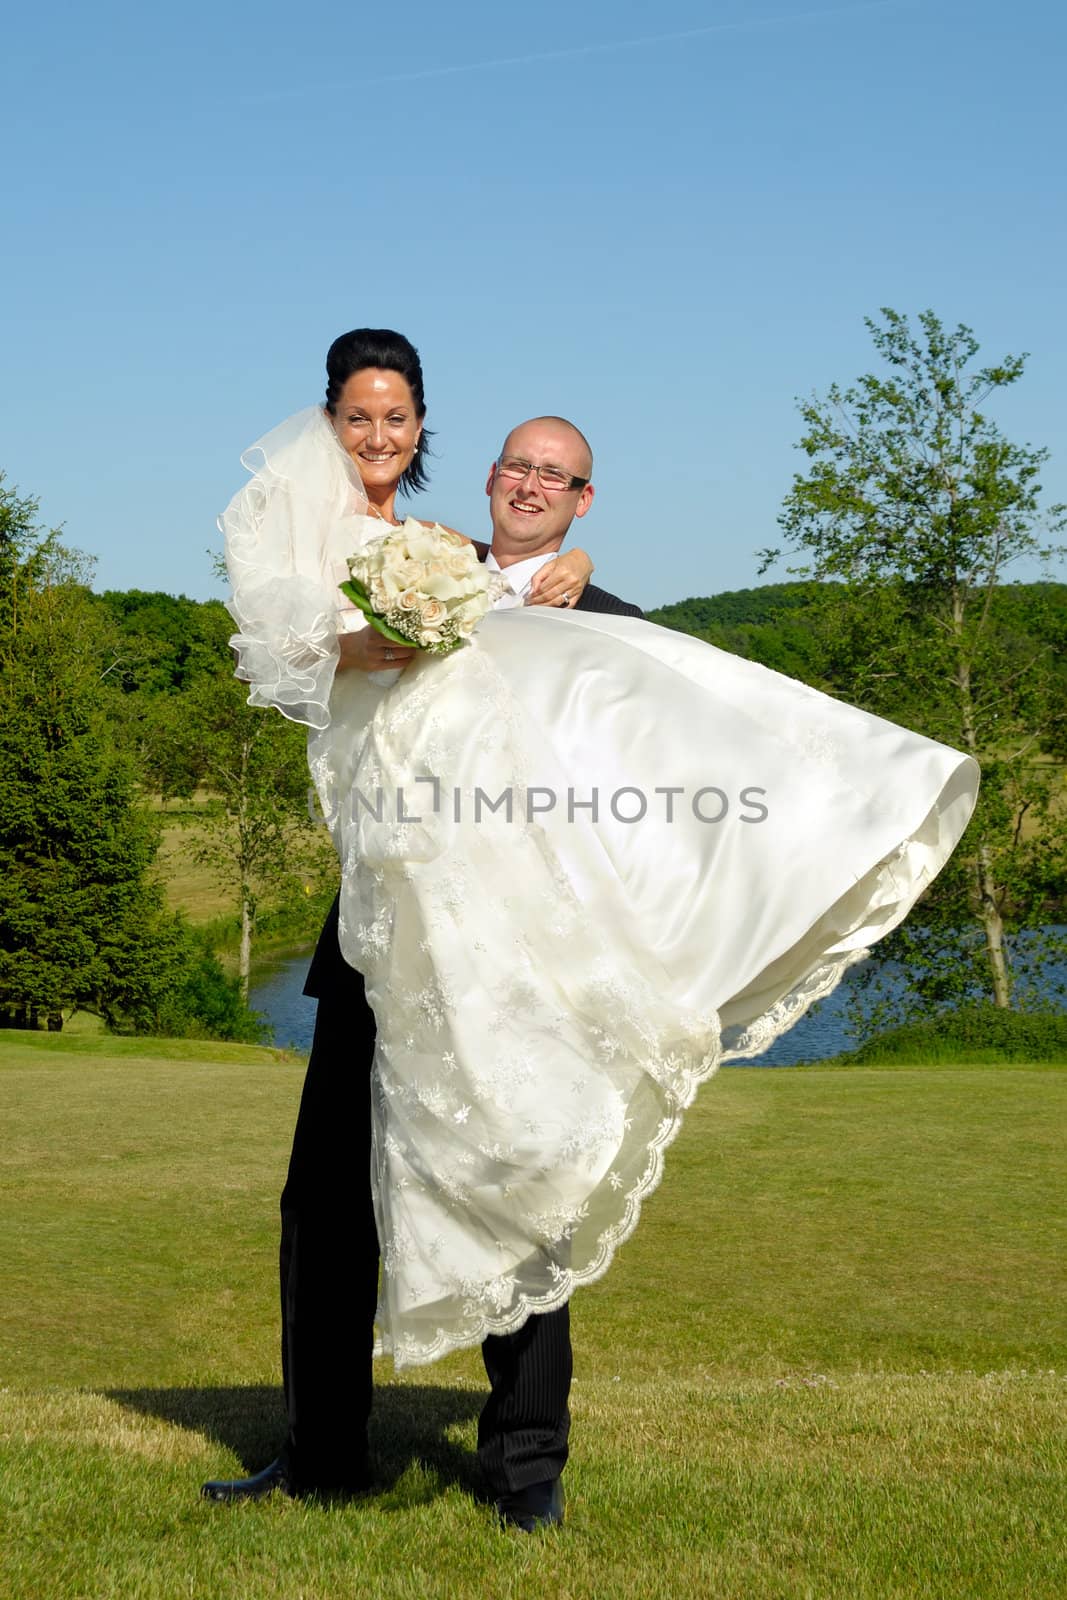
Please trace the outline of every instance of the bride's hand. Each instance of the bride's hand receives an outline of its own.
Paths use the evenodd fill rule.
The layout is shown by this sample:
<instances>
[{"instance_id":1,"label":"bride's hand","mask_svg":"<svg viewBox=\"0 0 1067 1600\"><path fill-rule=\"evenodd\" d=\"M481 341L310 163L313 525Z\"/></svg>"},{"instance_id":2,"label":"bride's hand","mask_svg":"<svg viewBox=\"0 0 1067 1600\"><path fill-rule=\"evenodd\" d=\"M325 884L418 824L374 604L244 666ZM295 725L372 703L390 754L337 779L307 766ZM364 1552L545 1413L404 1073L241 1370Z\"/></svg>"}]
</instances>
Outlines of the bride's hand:
<instances>
[{"instance_id":1,"label":"bride's hand","mask_svg":"<svg viewBox=\"0 0 1067 1600\"><path fill-rule=\"evenodd\" d=\"M356 631L340 633L338 669L353 667L364 672L371 672L404 667L413 659L417 652L413 647L406 647L387 639L369 625Z\"/></svg>"},{"instance_id":2,"label":"bride's hand","mask_svg":"<svg viewBox=\"0 0 1067 1600\"><path fill-rule=\"evenodd\" d=\"M576 548L542 565L531 582L528 605L574 606L584 592L594 568L592 561L584 550Z\"/></svg>"}]
</instances>

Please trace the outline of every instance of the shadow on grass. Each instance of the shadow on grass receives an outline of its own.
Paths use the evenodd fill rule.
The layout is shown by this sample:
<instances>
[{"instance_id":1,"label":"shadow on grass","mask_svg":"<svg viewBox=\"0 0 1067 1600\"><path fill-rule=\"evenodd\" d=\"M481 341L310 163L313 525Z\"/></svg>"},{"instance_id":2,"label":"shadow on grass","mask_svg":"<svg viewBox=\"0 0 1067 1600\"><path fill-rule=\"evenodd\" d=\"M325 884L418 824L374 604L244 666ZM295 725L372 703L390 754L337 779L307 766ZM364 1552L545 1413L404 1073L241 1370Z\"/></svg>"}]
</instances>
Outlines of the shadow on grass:
<instances>
[{"instance_id":1,"label":"shadow on grass","mask_svg":"<svg viewBox=\"0 0 1067 1600\"><path fill-rule=\"evenodd\" d=\"M425 1470L429 1481L438 1480L430 1497L453 1485L480 1500L488 1496L472 1449L452 1439L451 1432L471 1422L480 1411L486 1397L474 1391L434 1386L407 1385L376 1388L369 1441L377 1486L387 1492L414 1463ZM278 1455L287 1428L279 1389L266 1386L239 1387L108 1390L105 1397L136 1412L191 1430L233 1451L247 1473L257 1471Z\"/></svg>"}]
</instances>

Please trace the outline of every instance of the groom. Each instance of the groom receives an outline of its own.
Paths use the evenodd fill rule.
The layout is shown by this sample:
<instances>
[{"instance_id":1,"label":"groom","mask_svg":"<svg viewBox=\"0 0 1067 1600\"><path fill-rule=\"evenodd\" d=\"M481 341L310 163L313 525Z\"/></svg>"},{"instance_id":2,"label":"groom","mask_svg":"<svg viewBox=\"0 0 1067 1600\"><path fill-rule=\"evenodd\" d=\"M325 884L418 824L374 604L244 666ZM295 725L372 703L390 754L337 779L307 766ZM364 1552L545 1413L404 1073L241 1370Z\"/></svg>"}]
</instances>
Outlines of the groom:
<instances>
[{"instance_id":1,"label":"groom","mask_svg":"<svg viewBox=\"0 0 1067 1600\"><path fill-rule=\"evenodd\" d=\"M361 976L344 961L338 943L338 904L335 899L316 949L304 991L318 1000L314 1037L281 1207L282 1359L290 1434L283 1455L255 1477L204 1484L206 1498L229 1502L261 1498L271 1492L353 1494L368 1489L367 1424L372 1402L372 1345L378 1289L379 1253L370 1186L371 1111L369 1085L376 1029ZM568 1400L572 1367L568 1304L554 1311L532 1315L516 1333L486 1338L481 1351L492 1391L479 1420L478 1456L504 1522L528 1532L563 1521L561 1474L568 1452ZM507 576L509 589L497 606L522 606L536 573L557 554L574 519L585 515L594 499L589 443L573 424L551 415L525 422L509 434L487 480L493 531L486 564ZM378 670L408 662L414 654L368 628L341 638L341 668ZM641 610L590 584L579 597L563 596L567 607L641 617Z\"/></svg>"}]
</instances>

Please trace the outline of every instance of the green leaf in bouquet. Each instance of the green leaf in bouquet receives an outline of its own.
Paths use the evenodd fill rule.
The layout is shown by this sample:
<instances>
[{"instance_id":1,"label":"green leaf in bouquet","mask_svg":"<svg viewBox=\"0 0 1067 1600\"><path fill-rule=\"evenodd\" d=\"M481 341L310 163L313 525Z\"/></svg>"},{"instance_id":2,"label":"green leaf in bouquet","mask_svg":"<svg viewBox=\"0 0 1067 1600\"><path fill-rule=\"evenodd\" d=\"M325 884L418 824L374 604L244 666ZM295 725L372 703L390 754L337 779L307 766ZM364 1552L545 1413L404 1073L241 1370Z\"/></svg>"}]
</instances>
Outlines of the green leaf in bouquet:
<instances>
[{"instance_id":1,"label":"green leaf in bouquet","mask_svg":"<svg viewBox=\"0 0 1067 1600\"><path fill-rule=\"evenodd\" d=\"M365 589L358 580L351 579L338 585L341 590L364 614L371 625L383 636L392 641L408 647L412 647L413 639L393 628L375 612Z\"/></svg>"}]
</instances>

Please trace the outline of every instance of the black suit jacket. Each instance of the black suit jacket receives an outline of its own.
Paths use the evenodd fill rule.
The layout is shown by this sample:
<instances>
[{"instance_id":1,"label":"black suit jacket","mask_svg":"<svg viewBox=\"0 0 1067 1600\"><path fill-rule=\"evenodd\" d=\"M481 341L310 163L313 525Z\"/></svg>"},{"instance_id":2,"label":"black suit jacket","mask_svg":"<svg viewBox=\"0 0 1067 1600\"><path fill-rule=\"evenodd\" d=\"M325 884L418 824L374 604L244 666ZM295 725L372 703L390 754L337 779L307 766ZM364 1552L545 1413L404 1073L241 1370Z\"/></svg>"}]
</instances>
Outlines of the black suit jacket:
<instances>
[{"instance_id":1,"label":"black suit jacket","mask_svg":"<svg viewBox=\"0 0 1067 1600\"><path fill-rule=\"evenodd\" d=\"M340 950L338 929L339 894L331 906L319 938L304 987L304 994L317 999L349 997L354 1006L362 1005L366 1009L362 977L345 960ZM572 609L643 618L640 608L590 583ZM354 1014L353 1027L357 1026Z\"/></svg>"},{"instance_id":2,"label":"black suit jacket","mask_svg":"<svg viewBox=\"0 0 1067 1600\"><path fill-rule=\"evenodd\" d=\"M641 619L644 614L637 606L622 600L609 592L590 584L585 589L573 609L578 610L586 610L602 613L631 616Z\"/></svg>"}]
</instances>

